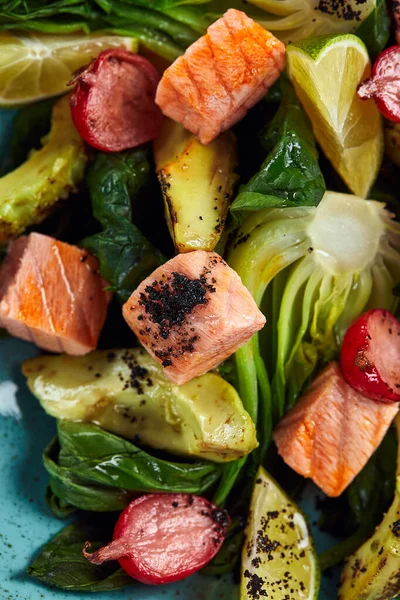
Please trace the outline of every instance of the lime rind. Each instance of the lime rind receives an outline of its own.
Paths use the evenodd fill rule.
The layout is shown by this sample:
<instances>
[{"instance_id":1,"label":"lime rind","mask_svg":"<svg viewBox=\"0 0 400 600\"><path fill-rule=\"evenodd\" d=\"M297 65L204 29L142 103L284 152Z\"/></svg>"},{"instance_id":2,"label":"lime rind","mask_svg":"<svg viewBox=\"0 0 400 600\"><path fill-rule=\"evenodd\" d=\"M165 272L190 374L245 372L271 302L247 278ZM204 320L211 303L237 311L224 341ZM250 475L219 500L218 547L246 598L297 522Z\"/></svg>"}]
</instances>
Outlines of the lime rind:
<instances>
[{"instance_id":1,"label":"lime rind","mask_svg":"<svg viewBox=\"0 0 400 600\"><path fill-rule=\"evenodd\" d=\"M289 55L295 50L299 50L310 59L317 63L321 61L325 56L335 45L339 45L342 47L355 47L359 52L364 54L365 58L365 63L369 64L369 57L367 49L363 41L355 35L351 34L343 34L341 35L332 34L328 35L311 38L289 44L287 48L287 52Z\"/></svg>"}]
</instances>

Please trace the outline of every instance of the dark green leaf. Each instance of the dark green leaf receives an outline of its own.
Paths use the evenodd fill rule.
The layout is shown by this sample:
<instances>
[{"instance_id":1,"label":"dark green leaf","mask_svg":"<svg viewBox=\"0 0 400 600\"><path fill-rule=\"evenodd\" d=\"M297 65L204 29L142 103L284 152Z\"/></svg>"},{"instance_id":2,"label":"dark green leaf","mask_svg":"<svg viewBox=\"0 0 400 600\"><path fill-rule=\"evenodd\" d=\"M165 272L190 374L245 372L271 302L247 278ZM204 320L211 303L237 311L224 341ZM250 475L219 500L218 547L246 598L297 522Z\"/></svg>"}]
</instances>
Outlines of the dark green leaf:
<instances>
[{"instance_id":1,"label":"dark green leaf","mask_svg":"<svg viewBox=\"0 0 400 600\"><path fill-rule=\"evenodd\" d=\"M133 222L135 212L138 208L138 199L150 183L151 173L149 154L147 149L138 148L127 152L111 154L99 153L88 173L87 181L92 203L93 213L105 230L83 240L81 244L99 259L101 274L122 301L126 301L132 292L140 282L164 261L164 257L144 236Z\"/></svg>"},{"instance_id":2,"label":"dark green leaf","mask_svg":"<svg viewBox=\"0 0 400 600\"><path fill-rule=\"evenodd\" d=\"M376 6L372 12L361 24L355 33L363 40L366 45L372 60L373 60L380 54L387 44L390 36L390 20L386 0L377 0Z\"/></svg>"},{"instance_id":3,"label":"dark green leaf","mask_svg":"<svg viewBox=\"0 0 400 600\"><path fill-rule=\"evenodd\" d=\"M269 152L260 169L240 191L231 208L231 213L239 223L248 212L252 212L272 207L299 206L314 206L318 204L322 197L325 190L325 183L318 164L315 142L310 124L306 115L300 105L289 82L282 81L283 99L279 109L272 121L262 136L262 141L264 149Z\"/></svg>"},{"instance_id":4,"label":"dark green leaf","mask_svg":"<svg viewBox=\"0 0 400 600\"><path fill-rule=\"evenodd\" d=\"M394 431L390 430L379 447L363 469L348 488L347 495L350 507L360 526L365 526L371 532L380 521L384 512L389 506L393 500L395 485L397 443Z\"/></svg>"},{"instance_id":5,"label":"dark green leaf","mask_svg":"<svg viewBox=\"0 0 400 600\"><path fill-rule=\"evenodd\" d=\"M56 517L60 519L64 519L68 517L72 514L77 511L77 508L65 502L65 500L61 499L52 492L52 491L49 485L46 489L45 500L48 506L52 512Z\"/></svg>"},{"instance_id":6,"label":"dark green leaf","mask_svg":"<svg viewBox=\"0 0 400 600\"><path fill-rule=\"evenodd\" d=\"M50 130L52 110L55 100L48 100L29 105L21 109L14 120L13 135L11 142L11 158L14 169L27 159L29 152L33 149L38 149L42 146L41 142L41 138L47 134Z\"/></svg>"},{"instance_id":7,"label":"dark green leaf","mask_svg":"<svg viewBox=\"0 0 400 600\"><path fill-rule=\"evenodd\" d=\"M111 561L98 566L92 564L82 556L82 550L86 541L91 541L93 550L97 549L109 542L112 535L112 529L107 526L95 526L82 521L66 527L47 544L43 548L27 570L29 574L47 584L71 591L94 592L111 591L133 584L134 580L127 575L119 566L117 562Z\"/></svg>"},{"instance_id":8,"label":"dark green leaf","mask_svg":"<svg viewBox=\"0 0 400 600\"><path fill-rule=\"evenodd\" d=\"M152 456L126 440L103 430L95 425L61 421L58 424L58 440L54 440L44 453L44 465L50 475L50 485L52 492L65 502L82 509L93 511L115 511L123 509L132 499L136 493L149 492L168 492L202 494L216 482L220 475L220 467L214 463L203 461L188 463L163 460Z\"/></svg>"}]
</instances>

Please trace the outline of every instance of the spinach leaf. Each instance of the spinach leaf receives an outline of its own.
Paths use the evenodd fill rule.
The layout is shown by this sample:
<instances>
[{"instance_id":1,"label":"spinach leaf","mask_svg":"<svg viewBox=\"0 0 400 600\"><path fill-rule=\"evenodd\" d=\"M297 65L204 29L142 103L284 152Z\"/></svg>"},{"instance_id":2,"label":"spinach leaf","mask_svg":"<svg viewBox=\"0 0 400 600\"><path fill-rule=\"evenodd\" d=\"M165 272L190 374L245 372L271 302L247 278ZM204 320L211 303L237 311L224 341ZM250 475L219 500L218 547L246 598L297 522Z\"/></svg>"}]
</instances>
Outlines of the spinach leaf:
<instances>
[{"instance_id":1,"label":"spinach leaf","mask_svg":"<svg viewBox=\"0 0 400 600\"><path fill-rule=\"evenodd\" d=\"M257 211L271 207L302 206L316 206L323 196L325 189L324 179L318 164L316 147L310 123L299 103L289 82L283 79L282 83L283 97L280 107L272 121L262 136L263 147L268 153L260 169L240 191L231 208L231 213L236 221L240 222L247 213Z\"/></svg>"},{"instance_id":2,"label":"spinach leaf","mask_svg":"<svg viewBox=\"0 0 400 600\"><path fill-rule=\"evenodd\" d=\"M49 508L55 516L59 519L64 519L68 517L72 514L77 511L77 508L69 504L54 494L49 485L46 490L45 500Z\"/></svg>"},{"instance_id":3,"label":"spinach leaf","mask_svg":"<svg viewBox=\"0 0 400 600\"><path fill-rule=\"evenodd\" d=\"M387 44L390 36L390 20L386 0L377 0L375 8L372 12L361 24L357 29L356 33L364 42L372 59L374 59L380 54Z\"/></svg>"},{"instance_id":4,"label":"spinach leaf","mask_svg":"<svg viewBox=\"0 0 400 600\"><path fill-rule=\"evenodd\" d=\"M112 538L112 527L103 523L97 525L82 521L67 526L48 543L44 546L39 554L28 568L28 572L30 576L37 578L46 584L71 591L94 592L111 591L133 584L134 580L127 575L119 566L117 562L111 561L98 566L92 564L82 556L82 550L85 542L90 540L94 550L104 546Z\"/></svg>"},{"instance_id":5,"label":"spinach leaf","mask_svg":"<svg viewBox=\"0 0 400 600\"><path fill-rule=\"evenodd\" d=\"M151 179L151 169L148 149L140 148L113 154L99 153L89 171L87 177L87 183L91 198L93 214L103 226L103 231L84 239L81 244L99 259L101 275L110 285L110 289L116 292L121 301L126 301L137 286L148 274L165 261L164 257L145 237L132 221L135 210L139 210L141 194L148 189Z\"/></svg>"},{"instance_id":6,"label":"spinach leaf","mask_svg":"<svg viewBox=\"0 0 400 600\"><path fill-rule=\"evenodd\" d=\"M208 22L200 23L200 12L194 7L179 7L180 2L146 2L142 0L131 0L116 2L108 0L58 0L46 2L23 0L11 0L0 7L0 29L25 29L51 33L69 33L79 31L87 33L96 30L100 30L138 38L142 45L171 61L181 54L207 27Z\"/></svg>"},{"instance_id":7,"label":"spinach leaf","mask_svg":"<svg viewBox=\"0 0 400 600\"><path fill-rule=\"evenodd\" d=\"M169 461L154 457L126 440L103 430L96 425L63 421L58 421L58 439L54 440L44 452L44 465L50 476L49 484L52 492L65 503L85 510L102 512L122 510L132 499L136 493L147 492L168 492L202 494L220 478L221 467L211 462L199 461L189 463Z\"/></svg>"}]
</instances>

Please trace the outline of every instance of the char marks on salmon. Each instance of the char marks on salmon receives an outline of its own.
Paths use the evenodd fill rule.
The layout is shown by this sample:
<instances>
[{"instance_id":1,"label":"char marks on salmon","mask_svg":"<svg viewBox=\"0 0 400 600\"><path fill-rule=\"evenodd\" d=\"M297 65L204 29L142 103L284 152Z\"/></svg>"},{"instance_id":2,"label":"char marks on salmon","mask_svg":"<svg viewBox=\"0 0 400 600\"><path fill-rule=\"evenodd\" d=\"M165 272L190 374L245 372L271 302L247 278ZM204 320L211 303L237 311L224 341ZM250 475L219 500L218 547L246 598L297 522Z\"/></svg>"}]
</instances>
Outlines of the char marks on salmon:
<instances>
[{"instance_id":1,"label":"char marks on salmon","mask_svg":"<svg viewBox=\"0 0 400 600\"><path fill-rule=\"evenodd\" d=\"M215 252L195 251L176 256L153 272L137 289L123 307L124 318L148 351L165 369L165 373L174 383L181 384L214 368L234 352L265 324L265 319L248 291L235 271Z\"/></svg>"},{"instance_id":2,"label":"char marks on salmon","mask_svg":"<svg viewBox=\"0 0 400 600\"><path fill-rule=\"evenodd\" d=\"M189 47L183 56L179 57L164 73L157 90L156 101L165 115L181 123L189 130L196 135L203 144L209 143L220 133L227 130L244 117L248 110L258 102L266 93L268 89L280 76L285 64L285 45L243 12L230 8L224 15L209 27L207 33Z\"/></svg>"}]
</instances>

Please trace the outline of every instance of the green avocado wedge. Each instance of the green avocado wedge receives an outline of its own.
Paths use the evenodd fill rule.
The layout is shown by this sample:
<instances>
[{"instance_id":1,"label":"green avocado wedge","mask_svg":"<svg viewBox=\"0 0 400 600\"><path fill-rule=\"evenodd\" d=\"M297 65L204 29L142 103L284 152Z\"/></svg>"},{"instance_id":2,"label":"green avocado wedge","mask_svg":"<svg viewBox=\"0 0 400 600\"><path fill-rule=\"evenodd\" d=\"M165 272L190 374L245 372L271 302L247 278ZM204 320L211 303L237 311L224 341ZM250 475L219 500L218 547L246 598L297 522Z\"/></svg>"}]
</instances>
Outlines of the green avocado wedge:
<instances>
[{"instance_id":1,"label":"green avocado wedge","mask_svg":"<svg viewBox=\"0 0 400 600\"><path fill-rule=\"evenodd\" d=\"M390 600L400 595L400 442L400 416L398 415L395 421L397 432L398 446L396 482L396 489L393 503L372 537L367 540L357 551L348 558L342 572L339 593L339 600Z\"/></svg>"},{"instance_id":2,"label":"green avocado wedge","mask_svg":"<svg viewBox=\"0 0 400 600\"><path fill-rule=\"evenodd\" d=\"M183 456L195 456L217 462L225 462L235 460L249 453L258 445L254 423L244 408L235 388L216 373L208 373L181 386L174 385L165 376L162 368L141 347L130 350L96 351L84 357L56 356L43 356L24 362L23 369L29 388L38 399L46 412L59 419L96 423L107 430L147 446Z\"/></svg>"},{"instance_id":3,"label":"green avocado wedge","mask_svg":"<svg viewBox=\"0 0 400 600\"><path fill-rule=\"evenodd\" d=\"M69 194L83 178L87 160L85 145L76 130L71 117L68 97L63 97L53 108L51 129L41 150L32 152L29 158L21 165L13 171L0 178L0 245L21 234L27 227L42 222L60 201L65 200Z\"/></svg>"}]
</instances>

